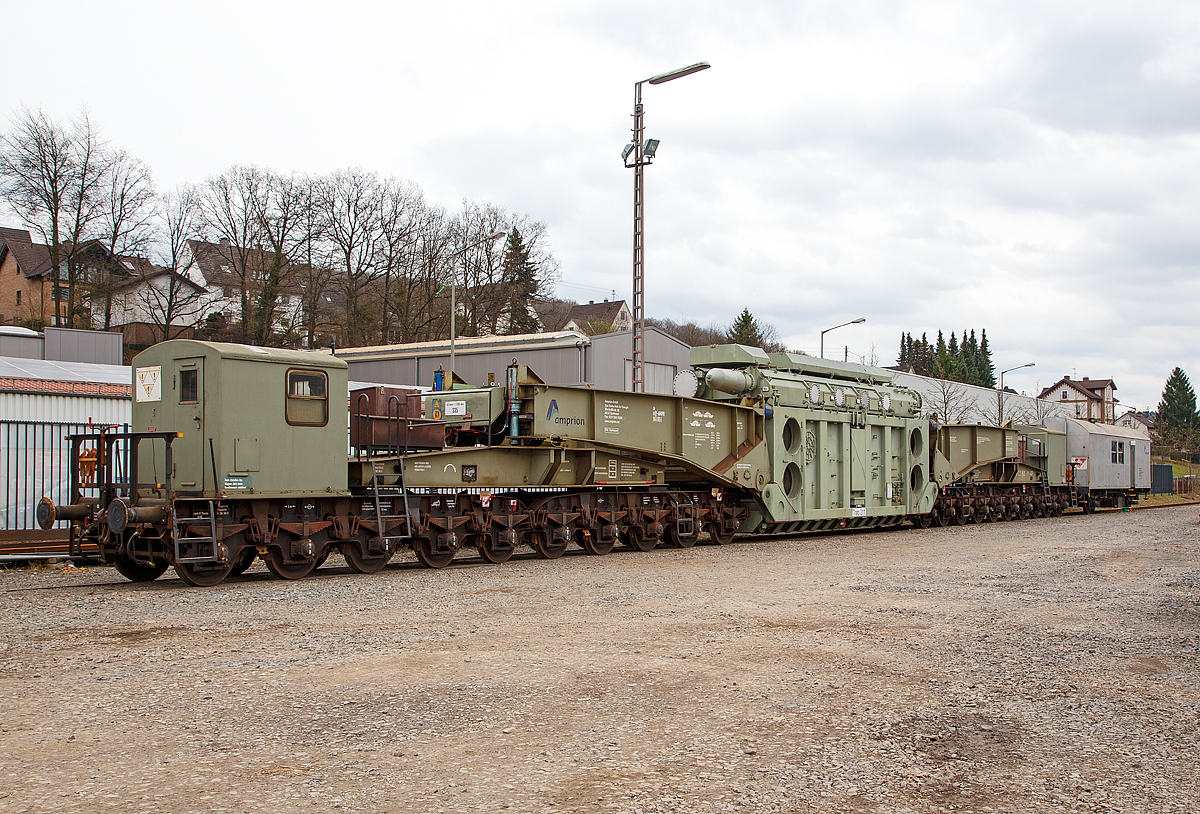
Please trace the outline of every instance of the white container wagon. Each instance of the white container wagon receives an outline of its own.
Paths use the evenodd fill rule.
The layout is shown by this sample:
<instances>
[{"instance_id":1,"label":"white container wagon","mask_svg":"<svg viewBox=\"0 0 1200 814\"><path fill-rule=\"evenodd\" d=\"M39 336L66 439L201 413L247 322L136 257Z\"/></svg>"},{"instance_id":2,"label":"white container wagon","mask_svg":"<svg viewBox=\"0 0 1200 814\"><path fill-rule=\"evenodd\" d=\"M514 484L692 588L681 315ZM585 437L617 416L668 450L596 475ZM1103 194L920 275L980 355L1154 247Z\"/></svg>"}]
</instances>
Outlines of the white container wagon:
<instances>
[{"instance_id":1,"label":"white container wagon","mask_svg":"<svg viewBox=\"0 0 1200 814\"><path fill-rule=\"evenodd\" d=\"M1098 507L1122 508L1137 502L1139 496L1149 493L1151 485L1151 440L1142 430L1112 425L1092 423L1069 418L1047 418L1044 423L1048 428L1065 432L1067 441L1067 462L1073 464L1075 485L1079 493L1079 500L1086 512Z\"/></svg>"}]
</instances>

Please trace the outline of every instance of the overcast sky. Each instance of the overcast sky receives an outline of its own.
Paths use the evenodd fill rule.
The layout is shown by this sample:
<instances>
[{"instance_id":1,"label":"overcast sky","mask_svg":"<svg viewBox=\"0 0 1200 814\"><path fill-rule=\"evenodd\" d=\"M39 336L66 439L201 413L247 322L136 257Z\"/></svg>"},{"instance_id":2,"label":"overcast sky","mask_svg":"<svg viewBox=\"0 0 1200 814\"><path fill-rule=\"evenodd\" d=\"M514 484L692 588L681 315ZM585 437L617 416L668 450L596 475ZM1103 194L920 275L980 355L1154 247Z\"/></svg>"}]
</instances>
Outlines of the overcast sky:
<instances>
[{"instance_id":1,"label":"overcast sky","mask_svg":"<svg viewBox=\"0 0 1200 814\"><path fill-rule=\"evenodd\" d=\"M619 159L630 134L634 82L704 59L713 69L645 90L647 135L663 142L647 172L646 303L648 316L727 324L746 306L791 346L815 353L820 330L863 315L868 322L826 335L826 351L894 363L901 334L987 328L996 369L1036 363L1005 378L1018 391L1034 391L1065 376L1115 379L1123 405L1153 408L1174 365L1200 377L1200 4L1193 2L859 2L420 2L216 2L188 4L89 1L17 4L5 10L7 79L0 86L0 116L30 105L64 121L85 107L111 143L147 161L160 188L202 180L238 162L309 174L355 165L415 182L435 202L455 210L463 198L487 200L545 222L563 274L558 294L574 299L631 298L632 174Z\"/></svg>"}]
</instances>

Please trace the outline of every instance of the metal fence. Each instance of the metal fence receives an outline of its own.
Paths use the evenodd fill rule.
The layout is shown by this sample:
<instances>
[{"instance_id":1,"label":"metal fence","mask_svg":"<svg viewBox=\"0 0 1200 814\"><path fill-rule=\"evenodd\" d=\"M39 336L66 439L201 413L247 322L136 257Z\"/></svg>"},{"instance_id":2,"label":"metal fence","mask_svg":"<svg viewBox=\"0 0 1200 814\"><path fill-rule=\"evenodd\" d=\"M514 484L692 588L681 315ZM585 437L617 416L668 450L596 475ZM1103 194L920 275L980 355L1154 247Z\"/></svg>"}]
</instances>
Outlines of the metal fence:
<instances>
[{"instance_id":1,"label":"metal fence","mask_svg":"<svg viewBox=\"0 0 1200 814\"><path fill-rule=\"evenodd\" d=\"M2 420L0 424L0 465L3 469L3 490L0 494L0 529L7 531L33 530L37 528L35 513L37 502L45 495L60 504L70 502L70 442L67 437L72 434L98 433L102 427L85 423L22 421ZM120 443L113 450L118 463L126 453ZM129 432L129 424L114 426L117 431Z\"/></svg>"},{"instance_id":2,"label":"metal fence","mask_svg":"<svg viewBox=\"0 0 1200 814\"><path fill-rule=\"evenodd\" d=\"M1173 473L1173 467L1169 464L1152 464L1152 477L1151 494L1171 494L1174 492Z\"/></svg>"}]
</instances>

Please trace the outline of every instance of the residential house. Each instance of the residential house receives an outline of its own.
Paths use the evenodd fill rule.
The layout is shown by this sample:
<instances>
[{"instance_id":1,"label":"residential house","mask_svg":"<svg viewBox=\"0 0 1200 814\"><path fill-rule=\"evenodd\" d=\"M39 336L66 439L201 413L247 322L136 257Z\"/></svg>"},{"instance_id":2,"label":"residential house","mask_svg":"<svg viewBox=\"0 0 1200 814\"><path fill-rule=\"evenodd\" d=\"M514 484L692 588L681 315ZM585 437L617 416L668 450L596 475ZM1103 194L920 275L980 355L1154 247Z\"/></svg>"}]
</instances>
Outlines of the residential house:
<instances>
[{"instance_id":1,"label":"residential house","mask_svg":"<svg viewBox=\"0 0 1200 814\"><path fill-rule=\"evenodd\" d=\"M197 270L189 269L183 273L158 266L143 258L125 258L132 275L114 287L113 296L113 325L122 329L126 347L132 351L139 351L165 339L194 337L197 326L211 308L214 298Z\"/></svg>"},{"instance_id":2,"label":"residential house","mask_svg":"<svg viewBox=\"0 0 1200 814\"><path fill-rule=\"evenodd\" d=\"M1116 426L1139 429L1148 434L1154 423L1155 413L1151 411L1141 411L1129 410L1115 420Z\"/></svg>"},{"instance_id":3,"label":"residential house","mask_svg":"<svg viewBox=\"0 0 1200 814\"><path fill-rule=\"evenodd\" d=\"M52 324L57 321L66 324L68 299L66 259L60 260L59 282L55 284L52 271L49 246L33 242L29 230L0 227L0 323ZM73 254L77 268L76 295L78 311L90 327L105 327L111 323L111 293L115 287L132 276L131 258L115 256L108 247L97 239L81 243L74 252L68 243L61 247L61 255Z\"/></svg>"},{"instance_id":4,"label":"residential house","mask_svg":"<svg viewBox=\"0 0 1200 814\"><path fill-rule=\"evenodd\" d=\"M605 300L599 303L592 301L585 305L575 305L568 311L566 322L560 329L578 331L591 335L631 330L633 326L633 317L624 300L611 301Z\"/></svg>"},{"instance_id":5,"label":"residential house","mask_svg":"<svg viewBox=\"0 0 1200 814\"><path fill-rule=\"evenodd\" d=\"M189 239L190 262L182 264L189 268L195 268L212 296L207 313L222 313L230 323L241 320L241 301L243 281L252 304L256 303L276 258L275 252L259 248L246 249L232 244L228 239L222 239L217 243ZM296 268L285 260L282 266L273 329L280 330L299 323L303 305L303 291L294 274Z\"/></svg>"},{"instance_id":6,"label":"residential house","mask_svg":"<svg viewBox=\"0 0 1200 814\"><path fill-rule=\"evenodd\" d=\"M1115 392L1117 388L1112 379L1092 380L1086 377L1079 381L1072 380L1069 376L1062 379L1042 391L1039 398L1051 401L1065 408L1068 416L1095 423L1113 424L1115 420Z\"/></svg>"}]
</instances>

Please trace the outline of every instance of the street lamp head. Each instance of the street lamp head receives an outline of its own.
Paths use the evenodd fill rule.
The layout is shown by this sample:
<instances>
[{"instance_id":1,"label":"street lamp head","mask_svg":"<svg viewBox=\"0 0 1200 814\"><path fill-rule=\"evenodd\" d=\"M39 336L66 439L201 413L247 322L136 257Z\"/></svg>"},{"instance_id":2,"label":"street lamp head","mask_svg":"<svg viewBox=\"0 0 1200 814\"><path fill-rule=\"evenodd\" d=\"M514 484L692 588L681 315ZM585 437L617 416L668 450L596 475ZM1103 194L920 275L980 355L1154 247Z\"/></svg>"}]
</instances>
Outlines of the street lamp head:
<instances>
[{"instance_id":1,"label":"street lamp head","mask_svg":"<svg viewBox=\"0 0 1200 814\"><path fill-rule=\"evenodd\" d=\"M643 149L643 154L645 158L653 158L661 141L657 139L647 139Z\"/></svg>"},{"instance_id":2,"label":"street lamp head","mask_svg":"<svg viewBox=\"0 0 1200 814\"><path fill-rule=\"evenodd\" d=\"M865 317L861 317L852 321L850 324L861 324L866 322L866 321Z\"/></svg>"},{"instance_id":3,"label":"street lamp head","mask_svg":"<svg viewBox=\"0 0 1200 814\"><path fill-rule=\"evenodd\" d=\"M647 80L649 84L655 85L663 83L704 70L712 66L706 62L700 62L680 69L657 75Z\"/></svg>"},{"instance_id":4,"label":"street lamp head","mask_svg":"<svg viewBox=\"0 0 1200 814\"><path fill-rule=\"evenodd\" d=\"M1036 363L1030 362L1032 363L1027 363L1027 364L1023 366L1026 367L1026 368L1035 366Z\"/></svg>"},{"instance_id":5,"label":"street lamp head","mask_svg":"<svg viewBox=\"0 0 1200 814\"><path fill-rule=\"evenodd\" d=\"M499 229L487 235L484 239L486 241L492 241L504 237L507 233L504 229Z\"/></svg>"}]
</instances>

